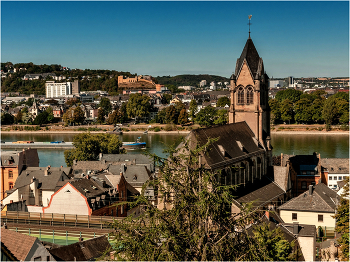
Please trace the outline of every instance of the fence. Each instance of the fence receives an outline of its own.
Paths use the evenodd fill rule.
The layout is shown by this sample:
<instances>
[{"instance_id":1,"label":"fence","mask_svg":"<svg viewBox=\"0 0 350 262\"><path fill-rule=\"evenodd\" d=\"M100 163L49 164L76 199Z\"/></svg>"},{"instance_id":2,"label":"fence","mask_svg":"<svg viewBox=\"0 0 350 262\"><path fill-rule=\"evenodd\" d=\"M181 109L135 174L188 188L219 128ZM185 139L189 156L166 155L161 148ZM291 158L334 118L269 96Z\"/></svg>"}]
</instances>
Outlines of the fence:
<instances>
[{"instance_id":1,"label":"fence","mask_svg":"<svg viewBox=\"0 0 350 262\"><path fill-rule=\"evenodd\" d=\"M97 228L102 229L111 227L108 225L115 220L120 220L124 219L120 217L102 216L91 216L63 214L45 213L36 213L16 211L5 211L1 213L1 223L10 223L33 224L40 225L59 226L76 227L93 228Z\"/></svg>"},{"instance_id":2,"label":"fence","mask_svg":"<svg viewBox=\"0 0 350 262\"><path fill-rule=\"evenodd\" d=\"M8 229L13 230L20 233L25 234L36 237L40 240L49 242L54 243L60 245L67 245L72 244L78 242L81 237L85 240L97 237L104 234L96 234L95 232L91 233L87 233L82 231L71 231L48 229L40 229L26 228L8 227ZM107 233L108 240L110 240L110 235L111 234Z\"/></svg>"}]
</instances>

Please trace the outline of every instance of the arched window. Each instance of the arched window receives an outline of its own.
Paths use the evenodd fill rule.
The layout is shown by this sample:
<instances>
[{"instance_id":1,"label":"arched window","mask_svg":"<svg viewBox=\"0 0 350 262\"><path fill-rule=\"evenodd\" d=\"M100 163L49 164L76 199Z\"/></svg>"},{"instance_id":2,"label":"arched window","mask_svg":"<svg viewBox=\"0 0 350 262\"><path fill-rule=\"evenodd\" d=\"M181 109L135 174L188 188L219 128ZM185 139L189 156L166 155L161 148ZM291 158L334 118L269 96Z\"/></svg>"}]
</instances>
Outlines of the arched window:
<instances>
[{"instance_id":1,"label":"arched window","mask_svg":"<svg viewBox=\"0 0 350 262\"><path fill-rule=\"evenodd\" d=\"M247 92L247 104L252 104L253 102L253 93L254 95L253 89L252 87L248 87Z\"/></svg>"},{"instance_id":2,"label":"arched window","mask_svg":"<svg viewBox=\"0 0 350 262\"><path fill-rule=\"evenodd\" d=\"M244 91L243 87L240 87L238 90L238 104L244 104Z\"/></svg>"}]
</instances>

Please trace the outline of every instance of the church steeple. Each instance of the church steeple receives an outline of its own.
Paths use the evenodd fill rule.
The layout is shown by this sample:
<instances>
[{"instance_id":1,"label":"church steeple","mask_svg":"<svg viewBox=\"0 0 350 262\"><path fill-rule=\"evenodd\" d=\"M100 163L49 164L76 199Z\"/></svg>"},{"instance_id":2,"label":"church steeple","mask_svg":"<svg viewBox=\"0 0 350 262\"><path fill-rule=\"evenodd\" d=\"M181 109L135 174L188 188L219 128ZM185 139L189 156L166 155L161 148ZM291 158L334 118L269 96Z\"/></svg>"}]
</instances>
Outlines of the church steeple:
<instances>
[{"instance_id":1,"label":"church steeple","mask_svg":"<svg viewBox=\"0 0 350 262\"><path fill-rule=\"evenodd\" d=\"M254 77L255 77L257 73L261 75L262 72L259 70L261 72L258 72L260 60L262 60L259 56L259 55L251 38L248 38L248 39L243 50L239 59L237 59L236 67L235 72L236 77L238 77L243 65L245 59L246 61L248 66L253 76Z\"/></svg>"}]
</instances>

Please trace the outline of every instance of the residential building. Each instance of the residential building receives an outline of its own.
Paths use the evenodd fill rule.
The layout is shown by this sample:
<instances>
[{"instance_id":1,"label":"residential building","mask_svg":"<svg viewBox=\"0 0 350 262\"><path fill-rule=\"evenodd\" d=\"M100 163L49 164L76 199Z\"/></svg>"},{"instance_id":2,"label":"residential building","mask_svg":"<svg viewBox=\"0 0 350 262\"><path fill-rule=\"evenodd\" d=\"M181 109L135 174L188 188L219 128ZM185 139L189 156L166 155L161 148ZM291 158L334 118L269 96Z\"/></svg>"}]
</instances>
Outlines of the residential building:
<instances>
[{"instance_id":1,"label":"residential building","mask_svg":"<svg viewBox=\"0 0 350 262\"><path fill-rule=\"evenodd\" d=\"M70 95L72 95L72 82L56 83L54 82L56 81L46 81L45 85L46 93L46 98L53 98L65 96Z\"/></svg>"},{"instance_id":2,"label":"residential building","mask_svg":"<svg viewBox=\"0 0 350 262\"><path fill-rule=\"evenodd\" d=\"M207 85L207 81L206 80L202 80L202 82L201 80L199 86L202 87L206 86Z\"/></svg>"},{"instance_id":3,"label":"residential building","mask_svg":"<svg viewBox=\"0 0 350 262\"><path fill-rule=\"evenodd\" d=\"M321 227L325 230L329 230L334 231L336 223L334 216L339 199L339 197L336 192L331 189L326 185L322 183L315 185L309 185L309 190L303 193L298 196L293 198L278 208L280 215L284 222L291 223L298 222L299 224L314 225L317 227Z\"/></svg>"},{"instance_id":4,"label":"residential building","mask_svg":"<svg viewBox=\"0 0 350 262\"><path fill-rule=\"evenodd\" d=\"M39 80L40 78L45 79L50 76L50 77L54 77L57 75L54 73L44 73L40 74L26 74L23 78L23 80Z\"/></svg>"},{"instance_id":5,"label":"residential building","mask_svg":"<svg viewBox=\"0 0 350 262\"><path fill-rule=\"evenodd\" d=\"M341 189L338 186L338 182L345 180L349 175L349 158L322 158L320 162L322 175L321 173L322 178L322 182L332 189L337 190Z\"/></svg>"},{"instance_id":6,"label":"residential building","mask_svg":"<svg viewBox=\"0 0 350 262\"><path fill-rule=\"evenodd\" d=\"M18 261L56 261L52 255L48 251L39 240L38 238L24 234L19 233L2 227L1 230L1 246L6 246L7 250L9 250Z\"/></svg>"},{"instance_id":7,"label":"residential building","mask_svg":"<svg viewBox=\"0 0 350 262\"><path fill-rule=\"evenodd\" d=\"M7 195L7 191L11 190L14 186L17 179L22 170L28 167L39 167L39 159L37 149L28 149L30 148L19 151L1 151L1 202Z\"/></svg>"}]
</instances>

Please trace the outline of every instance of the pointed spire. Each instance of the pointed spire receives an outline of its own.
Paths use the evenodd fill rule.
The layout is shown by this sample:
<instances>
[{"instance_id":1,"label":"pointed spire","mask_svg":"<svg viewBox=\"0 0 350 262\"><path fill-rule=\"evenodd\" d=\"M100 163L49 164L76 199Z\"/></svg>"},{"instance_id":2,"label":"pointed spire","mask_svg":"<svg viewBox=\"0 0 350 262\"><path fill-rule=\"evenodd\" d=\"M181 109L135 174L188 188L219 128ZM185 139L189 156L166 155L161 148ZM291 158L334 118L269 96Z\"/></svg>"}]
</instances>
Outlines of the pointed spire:
<instances>
[{"instance_id":1,"label":"pointed spire","mask_svg":"<svg viewBox=\"0 0 350 262\"><path fill-rule=\"evenodd\" d=\"M251 39L250 34L250 25L251 25L250 21L252 17L252 15L249 15L248 17L249 21L248 26L249 24L249 38L247 39Z\"/></svg>"}]
</instances>

